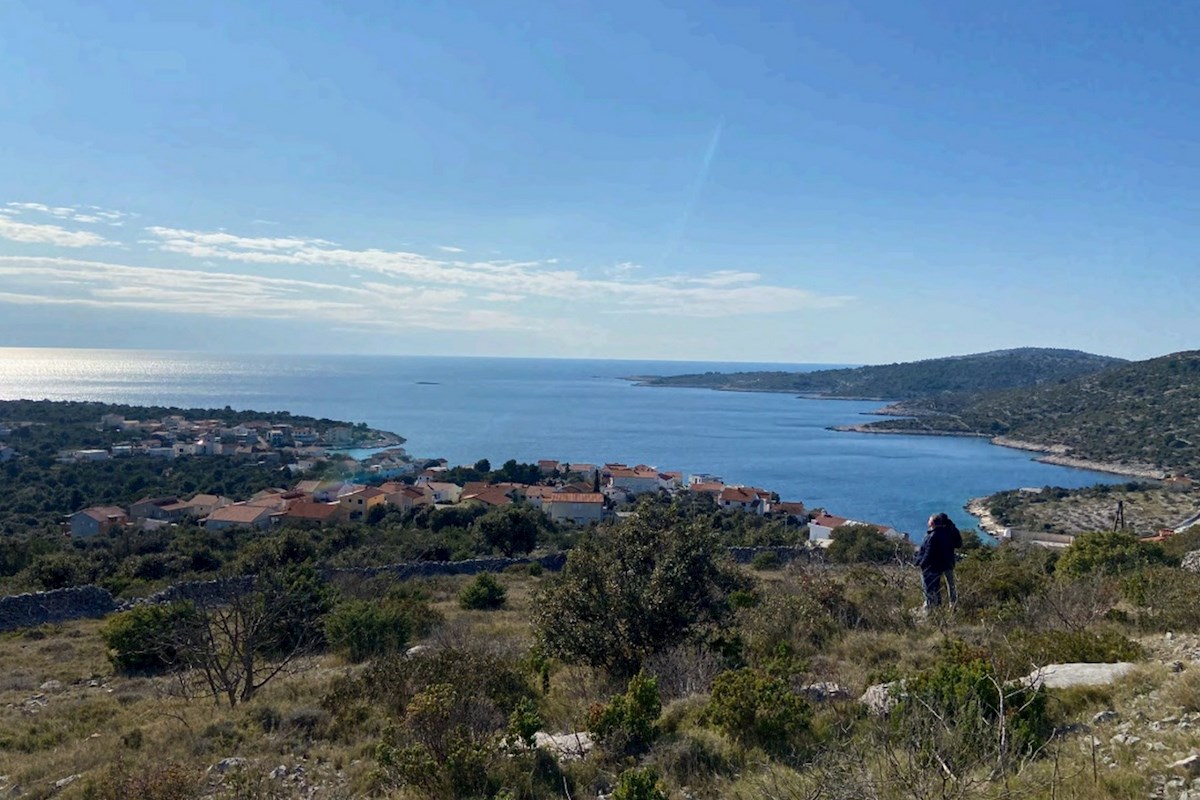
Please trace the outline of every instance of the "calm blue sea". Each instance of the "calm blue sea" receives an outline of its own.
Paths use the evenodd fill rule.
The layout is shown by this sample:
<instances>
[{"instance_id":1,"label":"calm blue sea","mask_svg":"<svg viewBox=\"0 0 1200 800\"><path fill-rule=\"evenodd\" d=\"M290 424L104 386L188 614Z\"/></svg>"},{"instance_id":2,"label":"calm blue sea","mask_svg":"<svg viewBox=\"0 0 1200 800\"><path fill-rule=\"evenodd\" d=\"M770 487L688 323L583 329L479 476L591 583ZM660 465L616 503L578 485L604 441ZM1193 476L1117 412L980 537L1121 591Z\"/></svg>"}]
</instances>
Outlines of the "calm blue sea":
<instances>
[{"instance_id":1,"label":"calm blue sea","mask_svg":"<svg viewBox=\"0 0 1200 800\"><path fill-rule=\"evenodd\" d=\"M1071 487L1126 480L1117 476L1036 463L1028 454L969 438L866 435L828 431L827 426L858 422L879 403L798 399L788 395L638 387L620 378L631 375L780 368L804 370L831 366L638 361L356 356L216 356L188 353L0 348L0 399L35 398L94 400L121 403L279 410L362 422L403 435L413 455L446 457L453 463L551 458L565 461L646 463L665 469L714 473L729 481L759 486L832 513L885 524L920 535L928 515L944 509L962 525L975 525L962 508L967 499L1007 488L1052 485Z\"/></svg>"}]
</instances>

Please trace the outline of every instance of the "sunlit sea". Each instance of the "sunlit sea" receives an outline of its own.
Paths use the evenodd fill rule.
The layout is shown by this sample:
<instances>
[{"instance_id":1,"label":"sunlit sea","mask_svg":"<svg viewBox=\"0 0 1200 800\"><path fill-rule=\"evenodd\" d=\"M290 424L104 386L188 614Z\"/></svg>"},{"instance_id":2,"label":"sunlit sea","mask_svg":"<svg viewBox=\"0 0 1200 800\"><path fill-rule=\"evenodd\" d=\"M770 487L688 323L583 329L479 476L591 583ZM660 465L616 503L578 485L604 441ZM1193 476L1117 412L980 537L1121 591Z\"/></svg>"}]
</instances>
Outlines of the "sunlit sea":
<instances>
[{"instance_id":1,"label":"sunlit sea","mask_svg":"<svg viewBox=\"0 0 1200 800\"><path fill-rule=\"evenodd\" d=\"M275 410L360 422L403 435L413 455L445 457L452 462L557 459L562 461L647 463L663 469L712 473L732 482L758 486L843 516L891 525L919 536L929 515L943 509L964 526L975 525L962 507L970 498L1009 488L1052 485L1070 487L1127 480L1117 476L1036 463L1028 453L994 446L975 438L867 435L829 431L828 426L865 421L862 415L881 405L873 402L799 399L789 395L638 387L623 376L758 369L812 370L831 365L425 357L213 355L167 352L0 348L0 399L42 398L199 407Z\"/></svg>"}]
</instances>

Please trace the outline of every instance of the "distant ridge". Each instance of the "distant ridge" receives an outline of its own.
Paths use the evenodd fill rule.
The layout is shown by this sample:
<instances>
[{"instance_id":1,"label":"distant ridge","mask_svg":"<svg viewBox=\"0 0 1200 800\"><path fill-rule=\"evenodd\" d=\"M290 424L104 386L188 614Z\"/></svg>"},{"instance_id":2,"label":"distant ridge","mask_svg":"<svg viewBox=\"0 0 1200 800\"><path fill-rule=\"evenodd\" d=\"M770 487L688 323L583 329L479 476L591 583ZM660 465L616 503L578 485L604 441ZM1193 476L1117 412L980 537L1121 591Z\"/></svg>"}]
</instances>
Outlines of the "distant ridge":
<instances>
[{"instance_id":1,"label":"distant ridge","mask_svg":"<svg viewBox=\"0 0 1200 800\"><path fill-rule=\"evenodd\" d=\"M1002 438L998 443L1041 449L1079 459L1134 466L1150 465L1169 471L1190 473L1200 478L1200 351L1186 351L1129 363L1062 382L965 396L927 397L889 406L885 413L916 415L912 418L881 421L858 427L863 431L886 432L983 434Z\"/></svg>"},{"instance_id":2,"label":"distant ridge","mask_svg":"<svg viewBox=\"0 0 1200 800\"><path fill-rule=\"evenodd\" d=\"M645 386L707 388L727 391L786 392L820 397L907 400L945 395L956 395L1032 386L1072 379L1127 363L1122 359L1065 349L1027 347L893 364L803 372L765 372L708 373L644 378L638 382Z\"/></svg>"}]
</instances>

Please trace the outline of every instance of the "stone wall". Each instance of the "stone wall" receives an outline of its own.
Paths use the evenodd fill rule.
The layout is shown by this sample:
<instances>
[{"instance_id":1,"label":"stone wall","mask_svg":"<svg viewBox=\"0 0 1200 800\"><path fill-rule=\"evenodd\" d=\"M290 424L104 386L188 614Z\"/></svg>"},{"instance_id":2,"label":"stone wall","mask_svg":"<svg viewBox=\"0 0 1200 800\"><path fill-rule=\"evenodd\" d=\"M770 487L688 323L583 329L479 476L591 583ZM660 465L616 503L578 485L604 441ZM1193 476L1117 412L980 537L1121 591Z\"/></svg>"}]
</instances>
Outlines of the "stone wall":
<instances>
[{"instance_id":1,"label":"stone wall","mask_svg":"<svg viewBox=\"0 0 1200 800\"><path fill-rule=\"evenodd\" d=\"M101 618L117 610L118 605L109 592L97 586L83 586L44 592L30 593L0 598L0 632L52 623L85 618Z\"/></svg>"},{"instance_id":2,"label":"stone wall","mask_svg":"<svg viewBox=\"0 0 1200 800\"><path fill-rule=\"evenodd\" d=\"M78 619L98 618L139 605L168 603L178 600L216 600L233 591L245 591L253 582L253 575L219 580L183 582L143 598L121 602L116 601L109 592L96 585L17 595L0 598L0 632ZM534 558L487 558L448 562L422 561L358 568L327 569L322 572L326 580L339 581L370 578L386 574L400 581L412 578L479 574L483 572L501 572L513 566L539 563L545 570L556 571L563 569L567 554L558 553ZM761 552L774 552L782 563L810 556L806 547L730 547L729 552L735 562L746 564Z\"/></svg>"}]
</instances>

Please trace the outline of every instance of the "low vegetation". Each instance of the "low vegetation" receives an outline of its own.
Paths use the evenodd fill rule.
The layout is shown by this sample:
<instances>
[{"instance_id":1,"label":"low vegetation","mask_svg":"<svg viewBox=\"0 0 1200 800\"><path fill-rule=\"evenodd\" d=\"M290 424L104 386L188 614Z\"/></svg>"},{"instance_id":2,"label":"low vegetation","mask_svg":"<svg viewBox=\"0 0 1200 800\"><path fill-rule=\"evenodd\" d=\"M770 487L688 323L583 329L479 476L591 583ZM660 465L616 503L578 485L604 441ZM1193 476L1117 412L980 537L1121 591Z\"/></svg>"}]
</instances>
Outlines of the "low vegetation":
<instances>
[{"instance_id":1,"label":"low vegetation","mask_svg":"<svg viewBox=\"0 0 1200 800\"><path fill-rule=\"evenodd\" d=\"M1134 798L1176 779L1167 768L1193 742L1179 715L1196 712L1199 664L1180 653L1200 652L1200 577L1121 537L1097 536L1058 553L1012 545L969 549L959 565L960 605L924 616L916 568L873 558L871 548L850 549L841 562L808 559L770 570L741 569L727 561L717 526L675 507L648 504L637 517L585 535L559 574L514 570L497 575L393 581L386 576L328 585L313 580L314 559L280 541L262 550L257 582L233 587L221 600L137 608L111 618L6 634L0 656L0 792L15 784L30 798L417 798L827 798ZM1059 661L1142 661L1141 668L1113 686L1057 691L1017 681L1036 667ZM889 715L870 714L856 699L868 686L892 681ZM1111 709L1156 748L1128 746L1095 714ZM461 600L479 587L505 602L483 612Z\"/></svg>"}]
</instances>

